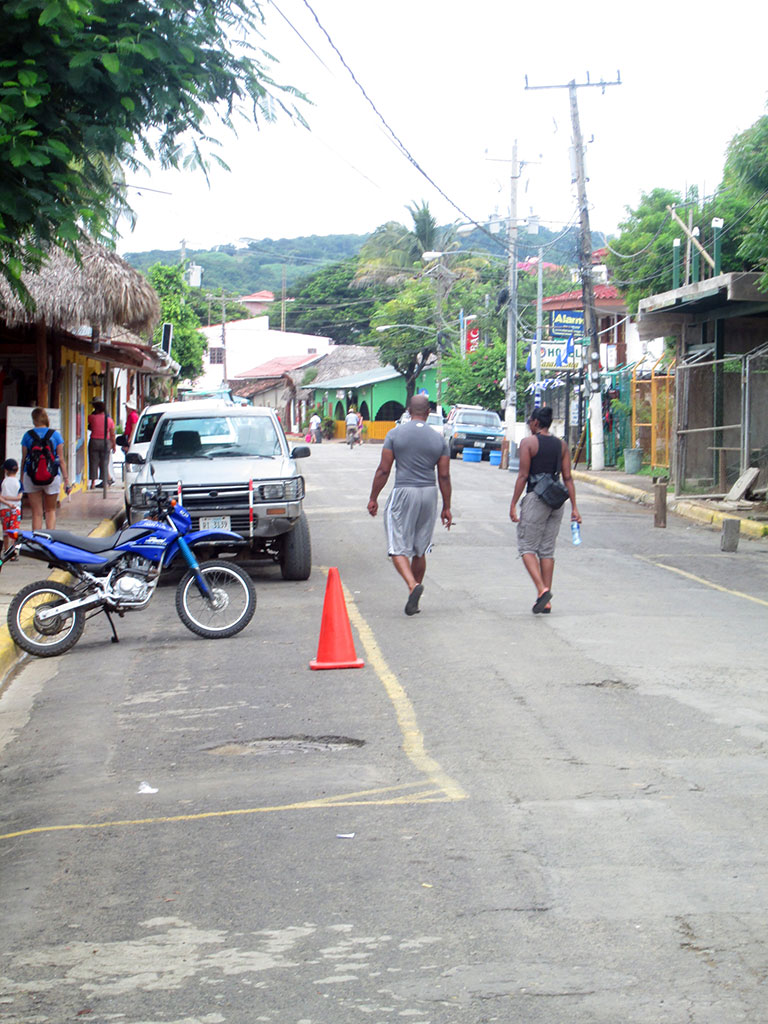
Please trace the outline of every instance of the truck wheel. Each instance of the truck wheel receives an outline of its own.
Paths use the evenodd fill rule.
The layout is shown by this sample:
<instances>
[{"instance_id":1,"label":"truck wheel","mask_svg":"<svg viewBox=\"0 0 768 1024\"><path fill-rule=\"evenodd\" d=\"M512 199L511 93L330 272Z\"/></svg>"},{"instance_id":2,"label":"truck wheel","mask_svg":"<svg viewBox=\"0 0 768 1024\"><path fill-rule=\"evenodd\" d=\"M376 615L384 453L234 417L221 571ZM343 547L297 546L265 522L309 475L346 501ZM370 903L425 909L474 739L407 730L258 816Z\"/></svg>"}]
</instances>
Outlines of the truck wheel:
<instances>
[{"instance_id":1,"label":"truck wheel","mask_svg":"<svg viewBox=\"0 0 768 1024\"><path fill-rule=\"evenodd\" d=\"M280 566L283 579L297 581L308 579L311 573L311 542L308 521L303 511L294 527L290 532L283 535L280 541Z\"/></svg>"}]
</instances>

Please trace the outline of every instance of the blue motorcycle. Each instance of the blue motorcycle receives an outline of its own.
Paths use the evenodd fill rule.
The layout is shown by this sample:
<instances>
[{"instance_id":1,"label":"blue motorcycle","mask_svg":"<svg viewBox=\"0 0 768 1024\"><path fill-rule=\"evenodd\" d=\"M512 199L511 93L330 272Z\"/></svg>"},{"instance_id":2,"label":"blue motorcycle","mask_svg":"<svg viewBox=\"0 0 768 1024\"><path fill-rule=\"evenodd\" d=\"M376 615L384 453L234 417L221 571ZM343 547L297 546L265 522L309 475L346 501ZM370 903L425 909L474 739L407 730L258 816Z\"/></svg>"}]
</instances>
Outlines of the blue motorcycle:
<instances>
[{"instance_id":1,"label":"blue motorcycle","mask_svg":"<svg viewBox=\"0 0 768 1024\"><path fill-rule=\"evenodd\" d=\"M184 625L199 636L214 639L234 636L250 622L256 609L256 594L252 581L240 567L225 559L198 562L192 548L216 541L242 545L239 534L217 530L192 531L190 513L158 487L156 491L157 517L144 519L106 538L84 537L63 530L41 531L19 531L17 539L0 560L0 566L17 552L48 563L48 567L68 573L73 579L68 584L49 579L27 585L12 599L6 621L14 642L27 653L42 657L55 656L72 648L80 638L87 618L104 611L112 630L112 642L119 643L111 613L122 615L148 606L162 572L181 557L188 567L176 589L176 610Z\"/></svg>"}]
</instances>

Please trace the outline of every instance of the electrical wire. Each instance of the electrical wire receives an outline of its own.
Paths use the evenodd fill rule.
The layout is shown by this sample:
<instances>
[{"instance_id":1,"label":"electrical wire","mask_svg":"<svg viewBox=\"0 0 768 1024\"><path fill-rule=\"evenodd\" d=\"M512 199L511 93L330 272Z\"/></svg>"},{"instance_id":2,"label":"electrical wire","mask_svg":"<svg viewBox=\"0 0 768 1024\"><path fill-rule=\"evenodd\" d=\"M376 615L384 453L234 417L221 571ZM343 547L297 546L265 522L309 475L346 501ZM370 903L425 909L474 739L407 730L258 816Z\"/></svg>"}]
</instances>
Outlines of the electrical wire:
<instances>
[{"instance_id":1,"label":"electrical wire","mask_svg":"<svg viewBox=\"0 0 768 1024\"><path fill-rule=\"evenodd\" d=\"M277 5L273 0L267 0L286 23L327 71L332 74L331 71L316 51Z\"/></svg>"},{"instance_id":2,"label":"electrical wire","mask_svg":"<svg viewBox=\"0 0 768 1024\"><path fill-rule=\"evenodd\" d=\"M399 151L412 165L461 216L493 241L498 244L498 240L482 225L464 211L458 204L454 202L424 169L420 165L380 112L333 41L314 10L307 0L302 1L314 19L318 27L325 36L329 44L361 93L384 127Z\"/></svg>"}]
</instances>

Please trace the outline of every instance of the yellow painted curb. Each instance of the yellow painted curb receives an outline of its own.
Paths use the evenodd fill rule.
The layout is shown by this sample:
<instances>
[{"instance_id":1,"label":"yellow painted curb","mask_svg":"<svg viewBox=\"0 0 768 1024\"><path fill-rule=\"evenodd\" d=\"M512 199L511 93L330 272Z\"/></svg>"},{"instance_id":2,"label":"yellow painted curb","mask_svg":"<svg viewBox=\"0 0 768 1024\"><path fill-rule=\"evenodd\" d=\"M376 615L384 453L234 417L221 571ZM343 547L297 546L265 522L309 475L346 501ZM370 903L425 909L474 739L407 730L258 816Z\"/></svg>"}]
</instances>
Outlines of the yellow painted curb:
<instances>
[{"instance_id":1,"label":"yellow painted curb","mask_svg":"<svg viewBox=\"0 0 768 1024\"><path fill-rule=\"evenodd\" d=\"M575 480L596 486L608 491L641 503L653 503L654 499L653 495L639 488L634 487L609 478L597 478L581 471L573 471L572 475Z\"/></svg>"},{"instance_id":2,"label":"yellow painted curb","mask_svg":"<svg viewBox=\"0 0 768 1024\"><path fill-rule=\"evenodd\" d=\"M686 500L676 500L671 498L668 503L668 510L691 520L720 530L725 519L735 519L740 521L740 534L753 540L768 537L768 523L759 522L725 512L710 509ZM575 469L571 474L575 480L595 486L643 504L654 505L654 494L608 478L601 478Z\"/></svg>"},{"instance_id":3,"label":"yellow painted curb","mask_svg":"<svg viewBox=\"0 0 768 1024\"><path fill-rule=\"evenodd\" d=\"M685 501L675 502L672 507L673 511L688 518L705 525L712 525L714 515L713 510Z\"/></svg>"}]
</instances>

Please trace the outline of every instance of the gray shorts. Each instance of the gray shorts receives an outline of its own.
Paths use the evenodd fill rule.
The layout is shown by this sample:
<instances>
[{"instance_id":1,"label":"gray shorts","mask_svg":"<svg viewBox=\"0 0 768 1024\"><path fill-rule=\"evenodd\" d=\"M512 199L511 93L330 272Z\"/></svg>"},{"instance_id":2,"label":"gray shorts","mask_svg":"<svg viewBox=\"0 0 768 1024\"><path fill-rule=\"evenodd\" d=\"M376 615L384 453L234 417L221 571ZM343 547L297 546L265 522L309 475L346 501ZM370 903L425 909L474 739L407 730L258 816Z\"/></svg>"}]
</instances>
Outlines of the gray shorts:
<instances>
[{"instance_id":1,"label":"gray shorts","mask_svg":"<svg viewBox=\"0 0 768 1024\"><path fill-rule=\"evenodd\" d=\"M540 558L554 558L555 545L563 515L565 506L554 510L532 492L524 496L520 505L519 521L517 531L518 551L520 555L531 553L535 554Z\"/></svg>"},{"instance_id":2,"label":"gray shorts","mask_svg":"<svg viewBox=\"0 0 768 1024\"><path fill-rule=\"evenodd\" d=\"M387 550L389 555L423 556L431 544L437 513L438 496L436 487L394 487L387 502L384 514L384 522L387 538Z\"/></svg>"}]
</instances>

